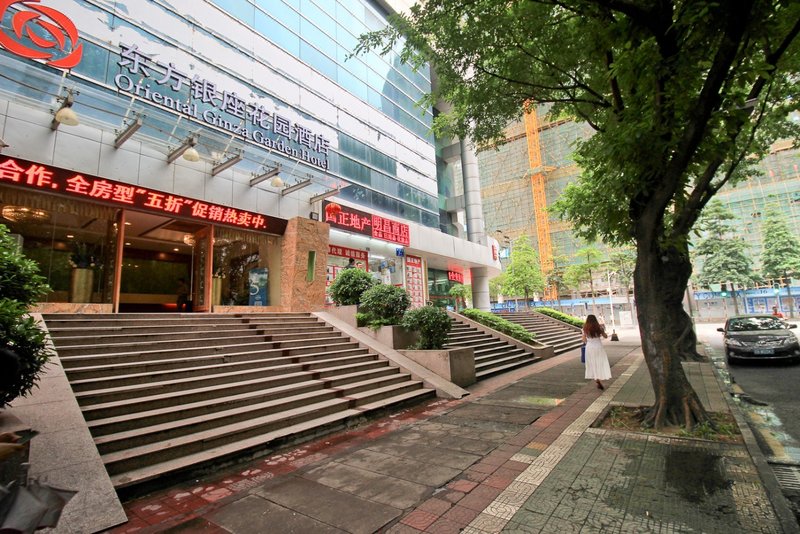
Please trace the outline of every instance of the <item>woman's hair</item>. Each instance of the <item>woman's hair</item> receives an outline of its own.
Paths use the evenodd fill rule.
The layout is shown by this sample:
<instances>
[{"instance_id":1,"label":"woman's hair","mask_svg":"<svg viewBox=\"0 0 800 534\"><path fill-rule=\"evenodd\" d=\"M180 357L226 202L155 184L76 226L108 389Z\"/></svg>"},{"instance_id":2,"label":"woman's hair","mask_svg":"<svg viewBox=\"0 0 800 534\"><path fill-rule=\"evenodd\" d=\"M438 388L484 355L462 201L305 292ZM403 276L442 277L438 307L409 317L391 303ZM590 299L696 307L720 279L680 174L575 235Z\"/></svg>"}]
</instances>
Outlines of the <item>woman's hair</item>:
<instances>
[{"instance_id":1,"label":"woman's hair","mask_svg":"<svg viewBox=\"0 0 800 534\"><path fill-rule=\"evenodd\" d=\"M587 337L593 338L596 337L601 337L604 332L603 328L598 321L595 315L591 314L587 316L587 317L583 327L583 330Z\"/></svg>"}]
</instances>

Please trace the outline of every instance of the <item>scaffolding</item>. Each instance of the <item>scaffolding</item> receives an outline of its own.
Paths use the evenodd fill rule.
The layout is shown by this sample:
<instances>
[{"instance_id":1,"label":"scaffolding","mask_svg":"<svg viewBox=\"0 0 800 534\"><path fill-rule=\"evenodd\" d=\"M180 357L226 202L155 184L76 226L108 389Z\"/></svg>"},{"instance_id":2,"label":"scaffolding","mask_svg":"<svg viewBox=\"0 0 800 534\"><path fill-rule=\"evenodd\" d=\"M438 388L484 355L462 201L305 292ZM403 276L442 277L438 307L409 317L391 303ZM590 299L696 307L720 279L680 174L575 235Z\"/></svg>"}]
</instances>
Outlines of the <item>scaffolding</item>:
<instances>
[{"instance_id":1,"label":"scaffolding","mask_svg":"<svg viewBox=\"0 0 800 534\"><path fill-rule=\"evenodd\" d=\"M550 224L547 212L547 207L545 167L543 166L539 136L539 125L535 106L530 106L529 110L525 112L524 117L525 130L527 142L531 184L540 264L542 272L545 277L552 271L554 266L552 245L550 231ZM548 286L545 291L545 299L552 299L556 297L557 288Z\"/></svg>"}]
</instances>

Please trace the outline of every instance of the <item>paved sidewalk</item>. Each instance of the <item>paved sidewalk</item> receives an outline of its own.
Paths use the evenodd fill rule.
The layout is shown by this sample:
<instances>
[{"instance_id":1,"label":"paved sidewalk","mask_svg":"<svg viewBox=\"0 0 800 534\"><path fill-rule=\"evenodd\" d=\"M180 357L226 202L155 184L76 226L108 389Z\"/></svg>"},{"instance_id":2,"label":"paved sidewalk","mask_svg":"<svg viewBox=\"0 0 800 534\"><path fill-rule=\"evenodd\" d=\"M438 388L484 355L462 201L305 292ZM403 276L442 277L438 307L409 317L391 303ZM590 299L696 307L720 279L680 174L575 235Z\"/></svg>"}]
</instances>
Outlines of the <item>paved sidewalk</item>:
<instances>
[{"instance_id":1,"label":"paved sidewalk","mask_svg":"<svg viewBox=\"0 0 800 534\"><path fill-rule=\"evenodd\" d=\"M225 532L366 533L620 532L797 532L774 512L747 446L590 428L592 424L611 402L645 406L654 400L640 348L632 343L606 343L614 377L604 392L585 381L577 350L483 382L471 388L471 395L458 401L439 400L349 431L198 480L125 504L130 520L114 532ZM705 406L712 411L729 410L710 363L686 364L687 374Z\"/></svg>"}]
</instances>

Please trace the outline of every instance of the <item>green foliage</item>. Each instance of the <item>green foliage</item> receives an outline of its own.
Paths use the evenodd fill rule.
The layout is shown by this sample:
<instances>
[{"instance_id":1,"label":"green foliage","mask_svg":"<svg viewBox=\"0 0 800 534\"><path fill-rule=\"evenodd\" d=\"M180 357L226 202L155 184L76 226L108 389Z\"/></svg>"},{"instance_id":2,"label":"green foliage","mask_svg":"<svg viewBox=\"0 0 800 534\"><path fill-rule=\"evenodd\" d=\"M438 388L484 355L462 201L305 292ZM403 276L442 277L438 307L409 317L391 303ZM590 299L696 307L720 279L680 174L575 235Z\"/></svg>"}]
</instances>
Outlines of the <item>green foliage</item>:
<instances>
[{"instance_id":1,"label":"green foliage","mask_svg":"<svg viewBox=\"0 0 800 534\"><path fill-rule=\"evenodd\" d=\"M505 277L504 274L501 274L489 280L489 290L491 298L497 300L498 295L502 294L502 287L505 281Z\"/></svg>"},{"instance_id":2,"label":"green foliage","mask_svg":"<svg viewBox=\"0 0 800 534\"><path fill-rule=\"evenodd\" d=\"M581 319L578 318L551 308L543 307L539 307L535 309L538 312L566 323L575 326L582 327L584 323Z\"/></svg>"},{"instance_id":3,"label":"green foliage","mask_svg":"<svg viewBox=\"0 0 800 534\"><path fill-rule=\"evenodd\" d=\"M796 277L800 276L800 244L797 238L790 230L785 220L776 211L770 210L766 215L762 232L763 238L762 261L762 276L767 279L772 278Z\"/></svg>"},{"instance_id":4,"label":"green foliage","mask_svg":"<svg viewBox=\"0 0 800 534\"><path fill-rule=\"evenodd\" d=\"M702 268L697 277L697 282L705 287L715 284L730 282L741 285L748 285L753 281L752 262L748 253L748 246L744 240L734 235L736 231L732 223L735 219L734 214L718 200L714 199L705 207L697 225L698 229L704 233L704 237L693 250L693 255L704 259Z\"/></svg>"},{"instance_id":5,"label":"green foliage","mask_svg":"<svg viewBox=\"0 0 800 534\"><path fill-rule=\"evenodd\" d=\"M533 293L544 291L544 279L537 254L530 243L530 239L526 236L520 236L514 243L511 254L511 260L504 274L503 293L511 295L524 295L527 302Z\"/></svg>"},{"instance_id":6,"label":"green foliage","mask_svg":"<svg viewBox=\"0 0 800 534\"><path fill-rule=\"evenodd\" d=\"M352 268L350 269L344 269L340 271L330 287L330 294L331 298L336 305L354 305L359 304L362 294L371 287L379 283L368 273L361 269Z\"/></svg>"},{"instance_id":7,"label":"green foliage","mask_svg":"<svg viewBox=\"0 0 800 534\"><path fill-rule=\"evenodd\" d=\"M455 299L456 303L456 311L458 311L458 306L459 302L463 303L466 307L466 300L471 297L472 293L472 289L470 285L456 284L449 289L448 295Z\"/></svg>"},{"instance_id":8,"label":"green foliage","mask_svg":"<svg viewBox=\"0 0 800 534\"><path fill-rule=\"evenodd\" d=\"M37 264L23 255L16 242L9 234L8 230L4 225L0 225L0 299L10 299L25 305L33 304L50 290L45 278L40 275Z\"/></svg>"},{"instance_id":9,"label":"green foliage","mask_svg":"<svg viewBox=\"0 0 800 534\"><path fill-rule=\"evenodd\" d=\"M420 340L413 348L424 350L438 350L443 348L452 325L450 318L444 309L432 306L425 306L407 311L404 316L401 325L409 330L419 332Z\"/></svg>"},{"instance_id":10,"label":"green foliage","mask_svg":"<svg viewBox=\"0 0 800 534\"><path fill-rule=\"evenodd\" d=\"M623 246L611 252L608 266L615 272L620 287L630 288L632 282L636 259L636 254L632 247L628 246Z\"/></svg>"},{"instance_id":11,"label":"green foliage","mask_svg":"<svg viewBox=\"0 0 800 534\"><path fill-rule=\"evenodd\" d=\"M359 301L359 311L365 315L367 325L375 329L381 326L400 324L404 314L411 304L410 298L407 292L402 288L391 285L377 284L364 291Z\"/></svg>"},{"instance_id":12,"label":"green foliage","mask_svg":"<svg viewBox=\"0 0 800 534\"><path fill-rule=\"evenodd\" d=\"M358 327L363 327L368 326L369 318L367 314L359 312L358 311L355 315L357 328Z\"/></svg>"},{"instance_id":13,"label":"green foliage","mask_svg":"<svg viewBox=\"0 0 800 534\"><path fill-rule=\"evenodd\" d=\"M528 331L520 325L509 321L492 313L472 308L462 310L461 314L470 319L516 339L525 343L532 343L536 337L534 333Z\"/></svg>"},{"instance_id":14,"label":"green foliage","mask_svg":"<svg viewBox=\"0 0 800 534\"><path fill-rule=\"evenodd\" d=\"M0 407L5 406L19 396L26 396L37 383L39 375L51 354L51 349L48 348L46 332L27 314L28 307L49 290L44 278L39 275L36 264L22 255L16 243L9 235L6 227L0 224L0 357L2 365L0 396Z\"/></svg>"}]
</instances>

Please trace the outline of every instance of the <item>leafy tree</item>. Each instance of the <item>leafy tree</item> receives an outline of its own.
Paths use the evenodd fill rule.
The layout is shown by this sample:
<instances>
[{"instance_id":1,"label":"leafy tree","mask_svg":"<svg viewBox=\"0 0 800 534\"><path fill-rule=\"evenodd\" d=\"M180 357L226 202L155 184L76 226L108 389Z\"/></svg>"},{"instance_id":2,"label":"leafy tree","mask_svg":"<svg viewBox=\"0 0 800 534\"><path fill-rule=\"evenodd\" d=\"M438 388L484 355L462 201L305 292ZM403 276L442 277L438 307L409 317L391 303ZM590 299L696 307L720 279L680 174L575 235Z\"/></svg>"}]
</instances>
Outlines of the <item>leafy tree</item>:
<instances>
[{"instance_id":1,"label":"leafy tree","mask_svg":"<svg viewBox=\"0 0 800 534\"><path fill-rule=\"evenodd\" d=\"M594 274L600 267L600 260L602 253L595 247L588 246L577 251L574 257L577 263L570 265L565 272L565 280L568 286L579 290L584 283L589 283L592 301L592 313L597 314L596 308L595 293L593 283Z\"/></svg>"},{"instance_id":2,"label":"leafy tree","mask_svg":"<svg viewBox=\"0 0 800 534\"><path fill-rule=\"evenodd\" d=\"M537 104L551 104L552 115L573 117L588 124L596 133L577 146L576 158L583 171L578 182L568 186L554 210L571 221L577 233L593 242L598 238L611 245L633 244L637 254L634 287L644 352L656 398L644 421L658 428L671 424L693 425L710 421L682 368L680 361L699 358L692 324L681 303L691 272L688 237L702 209L722 186L744 178L777 138L796 138L800 128L786 119L797 104L800 64L800 3L783 0L662 0L658 1L604 0L508 0L420 0L406 14L393 17L391 27L362 36L358 50L375 47L386 53L401 48L400 60L436 66L437 84L421 103L430 106L441 100L452 104L434 119L434 133L486 142L501 138L503 127Z\"/></svg>"},{"instance_id":3,"label":"leafy tree","mask_svg":"<svg viewBox=\"0 0 800 534\"><path fill-rule=\"evenodd\" d=\"M767 212L762 230L763 240L762 259L762 277L774 279L800 276L800 242L790 230L785 220L774 209Z\"/></svg>"},{"instance_id":4,"label":"leafy tree","mask_svg":"<svg viewBox=\"0 0 800 534\"><path fill-rule=\"evenodd\" d=\"M615 272L620 287L624 288L628 306L632 311L633 309L630 297L630 286L632 282L636 260L636 254L632 247L626 246L617 249L610 254L610 260L607 265Z\"/></svg>"},{"instance_id":5,"label":"leafy tree","mask_svg":"<svg viewBox=\"0 0 800 534\"><path fill-rule=\"evenodd\" d=\"M560 300L561 291L567 286L564 280L564 272L567 259L565 256L558 254L553 254L553 267L546 277L546 286L552 288L554 290L559 308L562 308Z\"/></svg>"},{"instance_id":6,"label":"leafy tree","mask_svg":"<svg viewBox=\"0 0 800 534\"><path fill-rule=\"evenodd\" d=\"M471 297L472 293L471 285L456 284L450 288L448 294L455 299L456 305L456 312L460 311L458 310L459 302L461 303L463 308L466 308L466 300Z\"/></svg>"},{"instance_id":7,"label":"leafy tree","mask_svg":"<svg viewBox=\"0 0 800 534\"><path fill-rule=\"evenodd\" d=\"M523 235L515 240L511 255L510 262L504 274L505 278L503 289L515 295L524 295L527 307L529 304L529 298L535 292L541 292L544 288L544 280L537 254L533 248L528 237Z\"/></svg>"},{"instance_id":8,"label":"leafy tree","mask_svg":"<svg viewBox=\"0 0 800 534\"><path fill-rule=\"evenodd\" d=\"M0 225L0 370L0 408L8 404L16 398L28 395L38 381L41 372L52 352L48 347L46 333L36 321L28 315L28 307L33 304L50 289L45 280L38 272L37 264L24 256L4 225Z\"/></svg>"},{"instance_id":9,"label":"leafy tree","mask_svg":"<svg viewBox=\"0 0 800 534\"><path fill-rule=\"evenodd\" d=\"M489 287L490 297L496 301L498 298L498 296L502 294L502 287L505 279L504 274L501 274L489 280Z\"/></svg>"},{"instance_id":10,"label":"leafy tree","mask_svg":"<svg viewBox=\"0 0 800 534\"><path fill-rule=\"evenodd\" d=\"M752 262L747 253L749 247L744 240L734 235L735 231L731 223L735 218L733 213L722 204L718 199L714 199L706 205L697 224L698 229L704 233L704 237L693 250L693 254L704 259L701 271L697 277L697 282L702 285L708 287L712 284L729 282L738 285L746 286L753 282ZM735 292L733 300L736 314L740 313Z\"/></svg>"}]
</instances>

